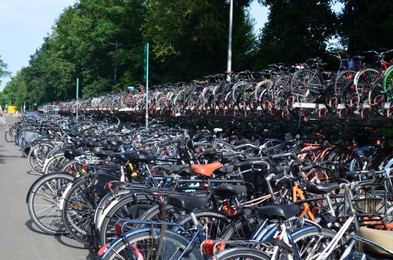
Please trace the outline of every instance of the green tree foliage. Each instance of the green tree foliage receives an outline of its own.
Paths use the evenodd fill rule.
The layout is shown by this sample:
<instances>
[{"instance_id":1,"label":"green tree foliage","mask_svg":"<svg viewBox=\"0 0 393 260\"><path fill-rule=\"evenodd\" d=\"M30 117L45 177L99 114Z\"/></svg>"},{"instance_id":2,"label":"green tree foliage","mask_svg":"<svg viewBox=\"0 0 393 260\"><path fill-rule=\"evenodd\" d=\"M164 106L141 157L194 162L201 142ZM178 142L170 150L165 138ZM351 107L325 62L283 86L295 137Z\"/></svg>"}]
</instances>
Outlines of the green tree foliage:
<instances>
[{"instance_id":1,"label":"green tree foliage","mask_svg":"<svg viewBox=\"0 0 393 260\"><path fill-rule=\"evenodd\" d=\"M267 23L263 29L260 38L259 47L262 66L270 63L285 62L291 63L302 62L309 58L322 55L326 49L327 40L335 34L337 21L335 13L331 10L331 0L323 0L319 1L311 0L265 0L261 2L266 5L270 11Z\"/></svg>"},{"instance_id":2,"label":"green tree foliage","mask_svg":"<svg viewBox=\"0 0 393 260\"><path fill-rule=\"evenodd\" d=\"M6 104L11 105L15 105L20 108L21 106L22 108L25 103L25 102L33 98L33 96L28 91L28 89L26 83L27 82L24 77L25 71L25 69L20 70L5 87L1 92L0 90L0 105L4 105Z\"/></svg>"},{"instance_id":3,"label":"green tree foliage","mask_svg":"<svg viewBox=\"0 0 393 260\"><path fill-rule=\"evenodd\" d=\"M63 11L42 44L30 58L29 65L21 70L7 85L0 94L0 104L12 102L20 105L24 103L40 103L75 98L75 84L78 77L82 97L94 96L121 89L143 82L143 49L146 42L150 43L150 79L152 84L193 80L208 75L226 71L228 40L229 0L81 0ZM389 48L392 42L390 33L393 28L392 4L385 0L259 0L260 4L267 6L270 10L267 24L256 37L252 31L252 22L246 10L251 0L233 0L234 6L232 53L233 71L265 69L268 63L285 62L291 64L304 61L308 58L323 55L326 50L328 39L337 33L352 54L381 47ZM338 1L344 5L343 12L338 14L332 11L331 6ZM5 63L0 59L0 78L9 75Z\"/></svg>"},{"instance_id":4,"label":"green tree foliage","mask_svg":"<svg viewBox=\"0 0 393 260\"><path fill-rule=\"evenodd\" d=\"M147 4L147 17L143 27L144 38L151 44L154 67L158 69L157 78L164 81L177 80L188 80L214 73L225 71L226 65L228 42L229 4L225 1L213 1L203 0L199 1L189 0L172 1L168 0L150 0ZM243 69L247 58L252 50L254 41L252 33L252 26L249 17L244 12L250 1L234 1L233 36L233 60L237 70Z\"/></svg>"},{"instance_id":5,"label":"green tree foliage","mask_svg":"<svg viewBox=\"0 0 393 260\"><path fill-rule=\"evenodd\" d=\"M393 29L393 6L390 1L382 0L340 0L344 5L343 11L340 16L340 33L344 45L348 47L349 52L354 55L369 50L383 48L392 48L393 42L393 36L391 33Z\"/></svg>"},{"instance_id":6,"label":"green tree foliage","mask_svg":"<svg viewBox=\"0 0 393 260\"><path fill-rule=\"evenodd\" d=\"M56 41L59 45L61 52L60 56L74 66L74 78L80 78L83 96L91 96L121 88L127 85L142 81L142 65L143 41L140 29L145 15L144 1L138 0L113 0L109 2L104 0L81 0L80 3L63 13L56 24L55 31ZM71 84L74 88L76 84Z\"/></svg>"},{"instance_id":7,"label":"green tree foliage","mask_svg":"<svg viewBox=\"0 0 393 260\"><path fill-rule=\"evenodd\" d=\"M3 77L11 75L9 74L11 73L7 71L7 65L2 59L0 55L0 83L2 82L1 79Z\"/></svg>"}]
</instances>

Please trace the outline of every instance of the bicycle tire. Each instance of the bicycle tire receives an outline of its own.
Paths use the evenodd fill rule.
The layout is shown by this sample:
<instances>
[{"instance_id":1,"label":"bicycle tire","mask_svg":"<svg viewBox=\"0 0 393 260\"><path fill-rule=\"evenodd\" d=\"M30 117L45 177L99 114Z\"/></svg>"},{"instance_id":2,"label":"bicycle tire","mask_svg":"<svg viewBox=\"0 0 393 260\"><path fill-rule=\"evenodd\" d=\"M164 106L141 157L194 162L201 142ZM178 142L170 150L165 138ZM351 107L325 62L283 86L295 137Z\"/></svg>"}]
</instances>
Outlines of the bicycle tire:
<instances>
[{"instance_id":1,"label":"bicycle tire","mask_svg":"<svg viewBox=\"0 0 393 260\"><path fill-rule=\"evenodd\" d=\"M215 257L216 260L234 260L232 259L240 260L244 259L251 260L255 259L256 260L271 259L271 257L267 255L267 254L260 250L255 248L243 247L239 247L235 248L231 248L223 251L217 254Z\"/></svg>"},{"instance_id":2,"label":"bicycle tire","mask_svg":"<svg viewBox=\"0 0 393 260\"><path fill-rule=\"evenodd\" d=\"M71 160L73 161L70 161L64 165L62 166L61 170L62 172L66 172L75 176L79 176L82 172L82 168L86 165L76 160Z\"/></svg>"},{"instance_id":3,"label":"bicycle tire","mask_svg":"<svg viewBox=\"0 0 393 260\"><path fill-rule=\"evenodd\" d=\"M34 182L30 188L27 195L28 211L33 223L44 232L47 234L58 235L66 234L67 232L61 217L60 201L62 196L62 191L64 191L66 186L73 182L75 177L66 173L53 173L51 174L43 175ZM47 224L46 220L50 221Z\"/></svg>"},{"instance_id":4,"label":"bicycle tire","mask_svg":"<svg viewBox=\"0 0 393 260\"><path fill-rule=\"evenodd\" d=\"M379 71L375 69L371 68L367 68L357 72L357 73L354 78L354 82L356 93L361 96L361 101L366 100L364 99L368 97L368 92L369 92L371 88L373 83L378 79L379 75Z\"/></svg>"},{"instance_id":5,"label":"bicycle tire","mask_svg":"<svg viewBox=\"0 0 393 260\"><path fill-rule=\"evenodd\" d=\"M338 97L340 97L341 96L343 91L349 82L351 82L354 78L356 74L356 70L346 69L344 71L343 69L340 73L339 72L335 78L334 87L334 94Z\"/></svg>"},{"instance_id":6,"label":"bicycle tire","mask_svg":"<svg viewBox=\"0 0 393 260\"><path fill-rule=\"evenodd\" d=\"M260 224L258 220L261 220L254 214L252 215L248 215L246 219L233 222L224 232L221 237L221 239L225 241L230 240L245 240L250 238L259 224Z\"/></svg>"},{"instance_id":7,"label":"bicycle tire","mask_svg":"<svg viewBox=\"0 0 393 260\"><path fill-rule=\"evenodd\" d=\"M160 242L160 236L161 228L142 228L127 233L126 235L128 243L127 244L121 239L115 240L105 253L100 259L105 260L128 259L132 256L131 252L127 251L129 244L134 245L142 255L144 259L146 259L150 252L153 256L147 259L156 259L162 260L173 259L179 259L180 255L185 249L189 243L189 240L170 230L166 230L163 236L160 252L157 255L157 249ZM193 247L188 255L182 257L182 259L202 260L204 258L200 252L198 247Z\"/></svg>"},{"instance_id":8,"label":"bicycle tire","mask_svg":"<svg viewBox=\"0 0 393 260\"><path fill-rule=\"evenodd\" d=\"M327 244L334 238L336 234L333 230L326 228L321 228L314 226L308 226L308 227L300 229L294 232L292 236L293 241L297 248L300 255L300 259L309 259L306 257L313 256L314 257L324 250ZM330 255L327 259L339 259L341 255L343 247L346 239L342 238L338 247L335 251L333 255Z\"/></svg>"},{"instance_id":9,"label":"bicycle tire","mask_svg":"<svg viewBox=\"0 0 393 260\"><path fill-rule=\"evenodd\" d=\"M50 151L52 148L53 150L53 145L49 143L39 143L31 148L27 157L28 161L29 168L36 174L42 175L44 172L43 173L44 164L46 156Z\"/></svg>"},{"instance_id":10,"label":"bicycle tire","mask_svg":"<svg viewBox=\"0 0 393 260\"><path fill-rule=\"evenodd\" d=\"M95 187L97 179L90 175L84 175L74 182L71 188L67 193L64 199L64 203L62 211L62 218L66 229L73 238L84 245L94 245L95 241L95 234L93 226L94 212L100 198L98 193Z\"/></svg>"},{"instance_id":11,"label":"bicycle tire","mask_svg":"<svg viewBox=\"0 0 393 260\"><path fill-rule=\"evenodd\" d=\"M383 78L383 87L384 91L386 94L387 101L390 101L393 97L393 66L390 66L385 72Z\"/></svg>"},{"instance_id":12,"label":"bicycle tire","mask_svg":"<svg viewBox=\"0 0 393 260\"><path fill-rule=\"evenodd\" d=\"M250 83L246 81L239 81L233 86L232 91L232 100L236 102L237 102L243 97L245 89L251 84L252 83Z\"/></svg>"},{"instance_id":13,"label":"bicycle tire","mask_svg":"<svg viewBox=\"0 0 393 260\"><path fill-rule=\"evenodd\" d=\"M151 209L146 210L144 214L140 217L141 220L152 221L175 221L180 215L180 214L176 209L176 208L171 205L165 204L165 209L166 213L165 220L161 213L159 205L155 205L150 208ZM139 226L138 224L136 228L143 227L143 225ZM169 214L167 213L170 212Z\"/></svg>"},{"instance_id":14,"label":"bicycle tire","mask_svg":"<svg viewBox=\"0 0 393 260\"><path fill-rule=\"evenodd\" d=\"M15 133L16 129L12 127L8 127L10 128L6 129L5 134L5 140L8 142L15 142Z\"/></svg>"},{"instance_id":15,"label":"bicycle tire","mask_svg":"<svg viewBox=\"0 0 393 260\"><path fill-rule=\"evenodd\" d=\"M225 213L217 211L214 211L210 209L200 209L193 212L195 216L202 228L205 232L204 236L208 239L216 239L220 238L228 226L230 225L231 221ZM187 214L180 217L175 222L184 226L186 230L192 229L193 225L193 221L191 215ZM178 231L178 228L175 227L171 230Z\"/></svg>"},{"instance_id":16,"label":"bicycle tire","mask_svg":"<svg viewBox=\"0 0 393 260\"><path fill-rule=\"evenodd\" d=\"M377 80L376 80L370 90L368 94L368 102L370 106L377 107L383 106L383 102L384 104L386 94L383 88L383 79L381 78ZM378 97L382 97L383 98L378 98Z\"/></svg>"},{"instance_id":17,"label":"bicycle tire","mask_svg":"<svg viewBox=\"0 0 393 260\"><path fill-rule=\"evenodd\" d=\"M310 84L312 88L313 88L321 86L322 84L321 80L314 70L306 69L302 69L297 71L292 75L290 86L291 90L291 94L297 97L298 102L315 102L316 100L316 96L310 90Z\"/></svg>"},{"instance_id":18,"label":"bicycle tire","mask_svg":"<svg viewBox=\"0 0 393 260\"><path fill-rule=\"evenodd\" d=\"M104 214L105 210L110 204L110 203L118 198L123 195L129 193L129 191L125 190L121 190L116 194L110 193L112 192L107 193L104 197L101 198L96 207L94 215L94 219L93 219L95 227L97 227L98 224L101 223L101 218Z\"/></svg>"},{"instance_id":19,"label":"bicycle tire","mask_svg":"<svg viewBox=\"0 0 393 260\"><path fill-rule=\"evenodd\" d=\"M60 170L63 165L65 165L65 163L69 161L64 155L63 151L62 153L58 153L48 159L47 160L44 164L43 170L44 174L47 174L51 172L55 172Z\"/></svg>"},{"instance_id":20,"label":"bicycle tire","mask_svg":"<svg viewBox=\"0 0 393 260\"><path fill-rule=\"evenodd\" d=\"M152 200L147 193L141 192L136 192L128 195L124 195L114 206L107 211L102 214L101 217L102 221L100 225L95 227L99 234L99 241L100 245L104 245L113 241L117 237L116 233L114 229L114 225L118 219L123 218L137 218L143 214L148 209L151 204L145 202L151 201L149 202L152 203ZM143 207L139 206L143 204ZM140 212L140 210L144 212Z\"/></svg>"}]
</instances>

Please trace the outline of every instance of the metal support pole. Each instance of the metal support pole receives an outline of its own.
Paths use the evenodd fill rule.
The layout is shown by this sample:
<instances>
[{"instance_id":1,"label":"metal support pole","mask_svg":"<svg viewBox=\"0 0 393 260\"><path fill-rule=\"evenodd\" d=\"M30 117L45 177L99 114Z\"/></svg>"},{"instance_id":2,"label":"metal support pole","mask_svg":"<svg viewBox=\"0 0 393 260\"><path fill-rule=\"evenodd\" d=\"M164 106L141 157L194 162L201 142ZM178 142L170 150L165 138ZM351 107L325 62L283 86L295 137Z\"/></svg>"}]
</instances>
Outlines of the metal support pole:
<instances>
[{"instance_id":1,"label":"metal support pole","mask_svg":"<svg viewBox=\"0 0 393 260\"><path fill-rule=\"evenodd\" d=\"M233 0L230 0L230 5L229 22L228 41L228 48L227 67L227 81L231 81L232 60L232 36L233 18Z\"/></svg>"},{"instance_id":2,"label":"metal support pole","mask_svg":"<svg viewBox=\"0 0 393 260\"><path fill-rule=\"evenodd\" d=\"M145 46L145 75L146 93L146 113L145 118L146 130L148 130L149 111L149 84L148 86L149 78L148 76L149 72L149 43L146 43Z\"/></svg>"},{"instance_id":3,"label":"metal support pole","mask_svg":"<svg viewBox=\"0 0 393 260\"><path fill-rule=\"evenodd\" d=\"M78 123L79 111L79 78L77 78L76 81L76 120Z\"/></svg>"}]
</instances>

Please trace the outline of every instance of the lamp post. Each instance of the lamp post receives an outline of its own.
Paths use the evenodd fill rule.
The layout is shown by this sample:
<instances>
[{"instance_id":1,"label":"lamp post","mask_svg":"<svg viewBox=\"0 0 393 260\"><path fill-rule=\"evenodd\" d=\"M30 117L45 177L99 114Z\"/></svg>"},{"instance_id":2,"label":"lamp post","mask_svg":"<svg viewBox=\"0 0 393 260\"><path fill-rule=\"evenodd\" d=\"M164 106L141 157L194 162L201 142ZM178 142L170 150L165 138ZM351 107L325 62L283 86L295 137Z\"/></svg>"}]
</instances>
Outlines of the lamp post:
<instances>
[{"instance_id":1,"label":"lamp post","mask_svg":"<svg viewBox=\"0 0 393 260\"><path fill-rule=\"evenodd\" d=\"M79 116L79 78L76 78L76 122L78 122Z\"/></svg>"},{"instance_id":2,"label":"lamp post","mask_svg":"<svg viewBox=\"0 0 393 260\"><path fill-rule=\"evenodd\" d=\"M145 43L144 52L144 72L145 86L146 104L146 111L145 118L146 130L148 130L149 120L149 43Z\"/></svg>"},{"instance_id":3,"label":"lamp post","mask_svg":"<svg viewBox=\"0 0 393 260\"><path fill-rule=\"evenodd\" d=\"M233 0L230 0L230 7L229 18L229 22L228 41L228 48L227 67L227 81L231 81L231 77L232 63L232 35L233 17Z\"/></svg>"}]
</instances>

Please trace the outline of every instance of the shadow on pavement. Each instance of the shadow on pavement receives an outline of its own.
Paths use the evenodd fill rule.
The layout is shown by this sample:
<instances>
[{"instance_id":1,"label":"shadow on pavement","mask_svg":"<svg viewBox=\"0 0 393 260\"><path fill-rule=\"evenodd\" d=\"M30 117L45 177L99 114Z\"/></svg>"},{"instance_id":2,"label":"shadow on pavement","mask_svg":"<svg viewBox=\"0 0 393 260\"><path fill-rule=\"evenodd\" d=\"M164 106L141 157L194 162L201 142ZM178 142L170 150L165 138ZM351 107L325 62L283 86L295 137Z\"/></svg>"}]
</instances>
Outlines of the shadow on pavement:
<instances>
[{"instance_id":1,"label":"shadow on pavement","mask_svg":"<svg viewBox=\"0 0 393 260\"><path fill-rule=\"evenodd\" d=\"M33 225L33 221L31 219L27 221L26 220L25 226L30 230L35 233L43 235L51 236L53 235L50 235L44 232L37 228Z\"/></svg>"},{"instance_id":2,"label":"shadow on pavement","mask_svg":"<svg viewBox=\"0 0 393 260\"><path fill-rule=\"evenodd\" d=\"M33 221L31 219L27 221L26 220L25 226L31 231L38 234L46 236L52 236L56 241L65 246L71 248L84 250L88 249L89 253L86 257L87 260L90 260L97 259L97 255L96 250L93 249L81 244L69 236L67 235L54 235L48 234L40 230L33 225Z\"/></svg>"},{"instance_id":3,"label":"shadow on pavement","mask_svg":"<svg viewBox=\"0 0 393 260\"><path fill-rule=\"evenodd\" d=\"M38 174L32 171L33 170L29 170L26 172L28 175L35 176L39 177L43 175L44 174Z\"/></svg>"},{"instance_id":4,"label":"shadow on pavement","mask_svg":"<svg viewBox=\"0 0 393 260\"><path fill-rule=\"evenodd\" d=\"M71 237L67 235L64 235L60 236L55 236L55 239L61 244L67 247L78 249L89 249L88 247L82 244L75 240Z\"/></svg>"},{"instance_id":5,"label":"shadow on pavement","mask_svg":"<svg viewBox=\"0 0 393 260\"><path fill-rule=\"evenodd\" d=\"M13 159L20 158L20 156L16 155L4 155L0 154L0 164L2 164L6 163L7 159Z\"/></svg>"}]
</instances>

